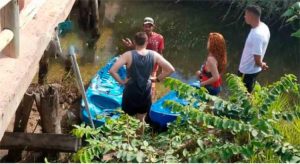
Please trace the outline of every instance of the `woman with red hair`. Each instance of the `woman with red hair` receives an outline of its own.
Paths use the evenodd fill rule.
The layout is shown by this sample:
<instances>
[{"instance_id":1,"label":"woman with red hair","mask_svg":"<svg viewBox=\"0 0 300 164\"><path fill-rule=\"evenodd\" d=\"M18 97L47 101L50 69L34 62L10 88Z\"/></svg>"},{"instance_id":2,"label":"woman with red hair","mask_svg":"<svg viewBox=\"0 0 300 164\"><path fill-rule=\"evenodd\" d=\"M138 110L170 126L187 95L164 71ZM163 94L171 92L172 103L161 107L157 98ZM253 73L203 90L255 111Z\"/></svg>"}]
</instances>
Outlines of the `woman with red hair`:
<instances>
[{"instance_id":1,"label":"woman with red hair","mask_svg":"<svg viewBox=\"0 0 300 164\"><path fill-rule=\"evenodd\" d=\"M207 44L208 54L205 64L202 65L201 70L197 71L196 74L200 81L200 85L205 87L211 95L217 95L221 90L222 79L221 76L225 71L227 62L227 59L226 46L224 38L220 33L210 33L209 35Z\"/></svg>"}]
</instances>

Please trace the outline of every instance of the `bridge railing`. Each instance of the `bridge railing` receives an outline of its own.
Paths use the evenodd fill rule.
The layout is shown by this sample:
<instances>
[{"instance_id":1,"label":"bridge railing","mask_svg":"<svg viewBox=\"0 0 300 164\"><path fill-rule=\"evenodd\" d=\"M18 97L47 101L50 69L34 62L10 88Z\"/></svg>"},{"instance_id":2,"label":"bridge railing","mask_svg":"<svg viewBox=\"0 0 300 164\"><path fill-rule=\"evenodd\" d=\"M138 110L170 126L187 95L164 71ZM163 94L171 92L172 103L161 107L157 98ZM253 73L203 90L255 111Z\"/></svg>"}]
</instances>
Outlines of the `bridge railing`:
<instances>
[{"instance_id":1,"label":"bridge railing","mask_svg":"<svg viewBox=\"0 0 300 164\"><path fill-rule=\"evenodd\" d=\"M16 58L19 56L19 38L20 34L19 33L20 29L19 22L19 7L18 0L0 0L0 53L11 57Z\"/></svg>"}]
</instances>

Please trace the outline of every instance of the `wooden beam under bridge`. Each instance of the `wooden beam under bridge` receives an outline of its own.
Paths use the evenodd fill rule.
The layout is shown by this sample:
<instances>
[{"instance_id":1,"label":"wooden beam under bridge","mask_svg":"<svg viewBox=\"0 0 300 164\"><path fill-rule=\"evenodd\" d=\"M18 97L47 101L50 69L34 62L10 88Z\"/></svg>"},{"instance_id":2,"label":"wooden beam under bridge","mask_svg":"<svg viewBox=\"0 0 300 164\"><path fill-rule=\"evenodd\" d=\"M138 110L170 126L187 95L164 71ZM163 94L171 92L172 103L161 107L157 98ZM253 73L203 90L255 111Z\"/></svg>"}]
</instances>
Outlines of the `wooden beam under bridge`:
<instances>
[{"instance_id":1,"label":"wooden beam under bridge","mask_svg":"<svg viewBox=\"0 0 300 164\"><path fill-rule=\"evenodd\" d=\"M17 149L21 149L38 151L42 150L49 151L70 152L74 152L78 151L81 145L81 140L77 138L74 136L63 134L38 133L27 133L9 132L5 132L4 136L0 142L0 149L8 149L12 150Z\"/></svg>"},{"instance_id":2,"label":"wooden beam under bridge","mask_svg":"<svg viewBox=\"0 0 300 164\"><path fill-rule=\"evenodd\" d=\"M29 19L20 15L20 21L28 20L21 29L20 30L20 41L19 58L12 58L5 54L0 54L0 92L1 90L0 99L0 140L14 115L18 106L22 99L24 94L32 81L37 72L39 63L44 51L49 43L54 32L54 28L61 22L65 20L69 14L76 0L46 0L37 11L33 18Z\"/></svg>"}]
</instances>

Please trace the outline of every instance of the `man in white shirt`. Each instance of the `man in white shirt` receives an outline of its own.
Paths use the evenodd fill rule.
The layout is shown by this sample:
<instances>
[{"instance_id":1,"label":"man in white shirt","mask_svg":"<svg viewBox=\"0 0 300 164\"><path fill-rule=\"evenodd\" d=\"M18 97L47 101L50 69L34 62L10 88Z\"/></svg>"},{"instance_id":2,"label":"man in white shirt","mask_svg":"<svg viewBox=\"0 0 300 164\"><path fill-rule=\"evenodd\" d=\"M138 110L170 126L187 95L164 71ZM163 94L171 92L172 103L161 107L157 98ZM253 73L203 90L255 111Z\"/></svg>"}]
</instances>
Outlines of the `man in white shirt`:
<instances>
[{"instance_id":1,"label":"man in white shirt","mask_svg":"<svg viewBox=\"0 0 300 164\"><path fill-rule=\"evenodd\" d=\"M252 27L250 32L248 35L243 51L239 67L239 73L238 71L239 76L241 76L249 93L251 93L255 84L257 75L263 70L267 70L268 66L263 60L268 44L270 37L270 32L268 26L264 23L260 21L261 12L261 8L259 6L251 5L246 8L244 19L245 17L245 22L251 26Z\"/></svg>"}]
</instances>

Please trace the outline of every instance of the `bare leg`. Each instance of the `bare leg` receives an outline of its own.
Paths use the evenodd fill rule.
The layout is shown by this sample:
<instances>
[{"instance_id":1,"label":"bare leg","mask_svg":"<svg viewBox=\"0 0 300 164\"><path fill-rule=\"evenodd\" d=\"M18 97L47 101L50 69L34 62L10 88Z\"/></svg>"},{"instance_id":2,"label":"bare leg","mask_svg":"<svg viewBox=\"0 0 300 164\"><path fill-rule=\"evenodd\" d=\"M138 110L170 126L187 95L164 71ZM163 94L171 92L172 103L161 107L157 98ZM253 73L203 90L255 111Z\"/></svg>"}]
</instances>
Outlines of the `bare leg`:
<instances>
[{"instance_id":1,"label":"bare leg","mask_svg":"<svg viewBox=\"0 0 300 164\"><path fill-rule=\"evenodd\" d=\"M142 114L136 114L136 118L140 120L142 122L142 126L138 131L139 134L143 135L144 134L145 120L146 113Z\"/></svg>"},{"instance_id":2,"label":"bare leg","mask_svg":"<svg viewBox=\"0 0 300 164\"><path fill-rule=\"evenodd\" d=\"M142 114L138 114L140 113L136 114L136 118L140 120L142 122L146 121L145 120L146 113Z\"/></svg>"}]
</instances>

